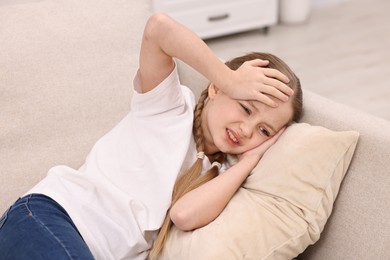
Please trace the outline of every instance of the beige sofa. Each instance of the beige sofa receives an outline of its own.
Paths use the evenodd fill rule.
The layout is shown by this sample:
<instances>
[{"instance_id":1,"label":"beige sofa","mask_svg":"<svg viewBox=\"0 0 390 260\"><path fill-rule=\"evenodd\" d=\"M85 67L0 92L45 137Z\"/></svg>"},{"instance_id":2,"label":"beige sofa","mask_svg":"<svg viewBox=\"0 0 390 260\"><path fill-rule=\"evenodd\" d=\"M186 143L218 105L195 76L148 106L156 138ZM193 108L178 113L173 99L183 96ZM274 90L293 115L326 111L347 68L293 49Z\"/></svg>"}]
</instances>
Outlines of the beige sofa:
<instances>
[{"instance_id":1,"label":"beige sofa","mask_svg":"<svg viewBox=\"0 0 390 260\"><path fill-rule=\"evenodd\" d=\"M76 167L80 166L94 142L117 123L128 112L131 95L132 78L137 68L139 47L143 26L150 12L149 1L102 0L98 1L86 0L49 1L41 0L3 1L0 5L0 170L1 177L0 190L0 208L1 212L42 178L51 166L64 164ZM361 134L353 160L342 185L332 214L319 241L304 252L298 259L388 259L390 252L390 152L390 122L363 113L331 101L305 90L305 113L302 121L336 130L357 130ZM186 68L182 73L183 83L192 87L197 95L204 84L198 83L198 76Z\"/></svg>"}]
</instances>

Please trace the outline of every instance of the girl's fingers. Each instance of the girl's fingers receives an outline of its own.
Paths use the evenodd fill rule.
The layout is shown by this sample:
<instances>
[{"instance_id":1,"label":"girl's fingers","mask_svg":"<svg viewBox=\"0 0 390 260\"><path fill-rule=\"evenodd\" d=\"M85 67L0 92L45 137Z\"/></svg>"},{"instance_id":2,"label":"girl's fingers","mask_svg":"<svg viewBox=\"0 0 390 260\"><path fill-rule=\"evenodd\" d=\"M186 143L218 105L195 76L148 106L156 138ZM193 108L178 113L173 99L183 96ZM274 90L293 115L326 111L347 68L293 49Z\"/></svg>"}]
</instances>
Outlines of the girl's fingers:
<instances>
[{"instance_id":1,"label":"girl's fingers","mask_svg":"<svg viewBox=\"0 0 390 260\"><path fill-rule=\"evenodd\" d=\"M279 71L275 69L269 68L262 68L263 70L264 75L268 76L266 77L274 78L285 83L289 83L289 78L285 75Z\"/></svg>"},{"instance_id":2,"label":"girl's fingers","mask_svg":"<svg viewBox=\"0 0 390 260\"><path fill-rule=\"evenodd\" d=\"M289 100L289 96L282 92L276 88L272 86L266 85L264 87L264 91L262 91L263 94L267 94L276 98L284 102L287 102Z\"/></svg>"},{"instance_id":3,"label":"girl's fingers","mask_svg":"<svg viewBox=\"0 0 390 260\"><path fill-rule=\"evenodd\" d=\"M264 84L262 84L261 89L258 90L258 94L259 92L262 96L263 95L272 100L270 97L270 96L285 102L289 100L289 96L284 93L272 85ZM259 95L256 96L259 97Z\"/></svg>"},{"instance_id":4,"label":"girl's fingers","mask_svg":"<svg viewBox=\"0 0 390 260\"><path fill-rule=\"evenodd\" d=\"M283 101L287 101L289 96L290 96L294 93L292 89L290 87L278 80L273 78L267 78L263 79L264 86L265 85L266 85L270 87L267 93L274 96L279 99Z\"/></svg>"},{"instance_id":5,"label":"girl's fingers","mask_svg":"<svg viewBox=\"0 0 390 260\"><path fill-rule=\"evenodd\" d=\"M269 62L268 60L255 59L253 60L247 61L248 64L255 67L261 67L266 66L270 63Z\"/></svg>"},{"instance_id":6,"label":"girl's fingers","mask_svg":"<svg viewBox=\"0 0 390 260\"><path fill-rule=\"evenodd\" d=\"M254 97L256 98L254 99L265 104L271 107L277 107L278 105L277 103L268 96L264 94L261 92L257 92Z\"/></svg>"},{"instance_id":7,"label":"girl's fingers","mask_svg":"<svg viewBox=\"0 0 390 260\"><path fill-rule=\"evenodd\" d=\"M263 155L272 145L276 143L276 142L282 134L286 128L287 127L283 127L282 129L278 131L275 135L257 147L245 153L248 154L253 153Z\"/></svg>"},{"instance_id":8,"label":"girl's fingers","mask_svg":"<svg viewBox=\"0 0 390 260\"><path fill-rule=\"evenodd\" d=\"M269 60L254 59L256 60L245 61L233 74L237 76L232 80L238 83L230 85L232 86L243 85L248 91L246 92L238 93L238 91L233 91L231 87L226 89L228 95L235 99L247 99L256 100L272 107L277 107L278 105L274 98L286 102L294 92L290 87L285 84L289 82L289 78L279 71L275 69L264 67L269 64Z\"/></svg>"}]
</instances>

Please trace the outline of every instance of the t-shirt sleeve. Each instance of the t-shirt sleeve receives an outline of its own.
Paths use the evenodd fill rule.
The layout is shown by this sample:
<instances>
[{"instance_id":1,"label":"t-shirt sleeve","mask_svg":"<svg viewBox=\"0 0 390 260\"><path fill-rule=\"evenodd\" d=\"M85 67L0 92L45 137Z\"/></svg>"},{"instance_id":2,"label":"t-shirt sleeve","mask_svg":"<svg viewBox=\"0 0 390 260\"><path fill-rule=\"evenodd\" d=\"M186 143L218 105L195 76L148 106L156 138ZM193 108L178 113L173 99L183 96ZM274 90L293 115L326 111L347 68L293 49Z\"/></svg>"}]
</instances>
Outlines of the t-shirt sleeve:
<instances>
[{"instance_id":1,"label":"t-shirt sleeve","mask_svg":"<svg viewBox=\"0 0 390 260\"><path fill-rule=\"evenodd\" d=\"M166 114L167 111L173 111L177 110L178 113L184 112L180 110L182 110L186 103L185 99L190 95L192 100L193 98L192 92L187 88L181 85L179 78L176 63L175 66L171 73L158 85L150 91L145 93L140 93L140 84L139 73L137 73L135 77L133 82L134 86L134 92L132 101L132 105L131 109L136 117L143 117L156 116Z\"/></svg>"}]
</instances>

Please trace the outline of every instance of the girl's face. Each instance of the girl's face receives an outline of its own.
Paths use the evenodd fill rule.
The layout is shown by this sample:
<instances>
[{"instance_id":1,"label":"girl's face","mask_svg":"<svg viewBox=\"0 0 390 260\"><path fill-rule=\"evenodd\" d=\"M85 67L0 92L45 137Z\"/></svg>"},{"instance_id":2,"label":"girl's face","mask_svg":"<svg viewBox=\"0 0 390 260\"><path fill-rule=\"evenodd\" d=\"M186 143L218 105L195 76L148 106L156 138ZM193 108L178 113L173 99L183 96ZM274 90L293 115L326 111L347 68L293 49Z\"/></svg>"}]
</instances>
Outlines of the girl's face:
<instances>
[{"instance_id":1,"label":"girl's face","mask_svg":"<svg viewBox=\"0 0 390 260\"><path fill-rule=\"evenodd\" d=\"M211 84L209 88L209 98L202 112L202 125L205 141L205 154L212 154L219 151L230 154L241 154L258 146L269 139L290 122L293 112L291 101L285 102L275 99L279 107L273 108L258 101L245 101L232 99L218 89L215 85Z\"/></svg>"}]
</instances>

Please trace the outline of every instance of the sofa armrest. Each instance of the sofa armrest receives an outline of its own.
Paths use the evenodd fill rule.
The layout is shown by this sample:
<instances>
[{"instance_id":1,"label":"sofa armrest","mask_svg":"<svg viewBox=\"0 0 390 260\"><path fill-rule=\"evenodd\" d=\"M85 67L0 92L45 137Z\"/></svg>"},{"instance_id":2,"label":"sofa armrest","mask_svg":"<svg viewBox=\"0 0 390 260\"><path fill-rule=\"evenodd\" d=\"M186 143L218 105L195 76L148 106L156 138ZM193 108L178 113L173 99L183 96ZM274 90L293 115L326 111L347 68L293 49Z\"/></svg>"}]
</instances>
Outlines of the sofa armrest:
<instances>
[{"instance_id":1,"label":"sofa armrest","mask_svg":"<svg viewBox=\"0 0 390 260\"><path fill-rule=\"evenodd\" d=\"M346 176L340 189L339 194L334 206L333 212L318 242L307 249L300 259L354 259L357 255L361 259L386 259L390 253L390 223L388 219L390 212L390 146L390 122L359 111L341 104L337 103L305 90L304 113L302 120L311 124L323 126L335 130L355 130L359 132L360 136L354 156Z\"/></svg>"}]
</instances>

